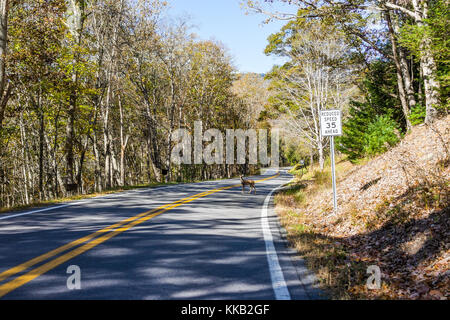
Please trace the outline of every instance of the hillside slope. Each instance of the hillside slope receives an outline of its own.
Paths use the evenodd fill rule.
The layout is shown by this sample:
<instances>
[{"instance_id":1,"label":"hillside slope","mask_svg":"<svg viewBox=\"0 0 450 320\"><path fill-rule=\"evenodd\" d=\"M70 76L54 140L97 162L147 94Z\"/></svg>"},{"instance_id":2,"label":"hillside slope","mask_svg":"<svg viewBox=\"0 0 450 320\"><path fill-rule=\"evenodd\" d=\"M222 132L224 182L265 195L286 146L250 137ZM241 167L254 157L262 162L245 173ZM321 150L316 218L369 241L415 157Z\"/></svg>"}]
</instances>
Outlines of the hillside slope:
<instances>
[{"instance_id":1,"label":"hillside slope","mask_svg":"<svg viewBox=\"0 0 450 320\"><path fill-rule=\"evenodd\" d=\"M450 191L449 185L450 171L449 165L450 131L450 117L446 116L430 126L423 125L415 128L394 148L362 165L339 164L345 169L338 172L338 213L332 214L332 192L329 186L318 188L315 181L298 181L294 188L304 187L302 201L292 201L287 193L278 195L277 208L283 224L287 230L291 242L306 259L310 267L318 273L324 287L329 288L334 298L396 298L419 299L445 299L450 297L450 213L449 209ZM366 273L368 265L378 265L382 273L382 289L368 290L365 285L368 277Z\"/></svg>"}]
</instances>

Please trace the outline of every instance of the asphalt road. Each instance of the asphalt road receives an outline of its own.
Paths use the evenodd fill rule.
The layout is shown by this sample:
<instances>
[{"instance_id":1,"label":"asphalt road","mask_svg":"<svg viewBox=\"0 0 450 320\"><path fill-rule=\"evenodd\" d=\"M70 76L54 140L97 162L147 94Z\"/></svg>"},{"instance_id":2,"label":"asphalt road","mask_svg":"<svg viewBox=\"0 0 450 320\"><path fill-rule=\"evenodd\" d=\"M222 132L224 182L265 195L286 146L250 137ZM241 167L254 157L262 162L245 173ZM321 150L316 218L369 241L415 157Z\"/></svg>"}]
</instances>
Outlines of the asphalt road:
<instances>
[{"instance_id":1,"label":"asphalt road","mask_svg":"<svg viewBox=\"0 0 450 320\"><path fill-rule=\"evenodd\" d=\"M306 270L301 260L296 259L281 235L277 218L267 196L276 188L289 181L292 177L283 170L277 175L251 177L258 181L256 195L242 194L238 179L168 186L152 189L142 189L18 213L0 214L0 299L225 299L242 300L305 299L318 298L317 291L310 285L314 279ZM66 272L71 265L79 266L81 289L69 289L67 283L72 274Z\"/></svg>"}]
</instances>

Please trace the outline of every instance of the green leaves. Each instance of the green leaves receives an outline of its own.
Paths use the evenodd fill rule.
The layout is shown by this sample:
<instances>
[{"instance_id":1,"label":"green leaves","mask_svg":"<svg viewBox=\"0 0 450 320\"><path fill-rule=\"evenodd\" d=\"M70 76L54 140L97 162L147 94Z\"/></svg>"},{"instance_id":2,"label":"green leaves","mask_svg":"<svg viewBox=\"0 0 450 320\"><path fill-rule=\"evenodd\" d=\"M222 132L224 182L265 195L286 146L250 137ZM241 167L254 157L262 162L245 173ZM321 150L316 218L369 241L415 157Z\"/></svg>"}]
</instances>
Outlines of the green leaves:
<instances>
[{"instance_id":1,"label":"green leaves","mask_svg":"<svg viewBox=\"0 0 450 320\"><path fill-rule=\"evenodd\" d=\"M348 155L349 160L353 162L362 157L364 157L365 152L364 149L364 137L368 126L376 115L375 110L367 103L361 103L353 101L350 108L350 116L343 124L343 136L336 138L337 149L341 152Z\"/></svg>"},{"instance_id":2,"label":"green leaves","mask_svg":"<svg viewBox=\"0 0 450 320\"><path fill-rule=\"evenodd\" d=\"M411 111L409 118L410 118L411 123L413 126L416 125L423 123L425 119L426 114L426 110L425 106L421 105L416 105Z\"/></svg>"},{"instance_id":3,"label":"green leaves","mask_svg":"<svg viewBox=\"0 0 450 320\"><path fill-rule=\"evenodd\" d=\"M441 85L441 94L444 107L448 109L448 105L444 105L450 94L450 37L446 36L450 27L450 8L447 1L443 0L427 1L429 8L429 15L428 19L424 19L423 24L419 25L413 22L407 20L400 30L399 42L410 51L413 58L418 62L424 52L423 45L423 38L431 39L430 44L430 48L432 55L436 62L437 66L437 77Z\"/></svg>"},{"instance_id":4,"label":"green leaves","mask_svg":"<svg viewBox=\"0 0 450 320\"><path fill-rule=\"evenodd\" d=\"M364 152L366 156L374 156L378 154L386 152L389 148L395 146L400 140L400 136L399 132L398 125L389 115L378 115L372 123L370 123L365 134L363 139L364 143Z\"/></svg>"}]
</instances>

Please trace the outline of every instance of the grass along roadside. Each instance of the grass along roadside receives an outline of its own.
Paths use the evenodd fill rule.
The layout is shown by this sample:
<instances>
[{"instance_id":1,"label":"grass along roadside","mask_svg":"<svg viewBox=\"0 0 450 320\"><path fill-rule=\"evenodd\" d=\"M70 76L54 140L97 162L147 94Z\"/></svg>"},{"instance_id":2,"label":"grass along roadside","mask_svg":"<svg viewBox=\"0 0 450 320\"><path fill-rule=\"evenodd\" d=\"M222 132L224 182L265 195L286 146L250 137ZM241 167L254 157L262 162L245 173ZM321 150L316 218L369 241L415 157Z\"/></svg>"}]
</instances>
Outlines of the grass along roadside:
<instances>
[{"instance_id":1,"label":"grass along roadside","mask_svg":"<svg viewBox=\"0 0 450 320\"><path fill-rule=\"evenodd\" d=\"M101 192L97 192L93 193L69 196L60 198L43 201L35 202L29 204L23 205L19 205L12 207L8 208L4 207L0 208L0 215L2 214L20 211L32 208L37 208L49 206L77 200L81 200L93 198L107 195L114 194L136 189L155 188L163 186L168 186L172 185L181 184L176 182L172 182L168 183L156 183L139 185L131 186L126 186L109 189Z\"/></svg>"},{"instance_id":2,"label":"grass along roadside","mask_svg":"<svg viewBox=\"0 0 450 320\"><path fill-rule=\"evenodd\" d=\"M93 198L107 195L114 194L136 189L155 188L165 186L178 185L190 183L197 183L204 182L221 180L226 178L216 178L218 179L200 180L189 181L157 183L157 182L146 184L127 186L112 188L101 192L97 192L85 194L81 194L53 199L44 201L34 202L29 204L23 205L19 205L12 207L4 207L0 208L0 215L7 213L22 211L27 209L34 208L39 208L63 203L77 200L81 200ZM236 178L239 176L234 176L230 178L232 179Z\"/></svg>"},{"instance_id":3,"label":"grass along roadside","mask_svg":"<svg viewBox=\"0 0 450 320\"><path fill-rule=\"evenodd\" d=\"M314 228L314 216L308 215L306 209L309 205L313 195L331 188L331 168L327 160L323 172L316 166L306 171L294 170L290 173L296 174L294 180L282 191L275 196L276 210L282 225L286 230L289 243L305 261L310 270L314 271L319 281L319 285L328 297L334 299L349 299L353 298L348 292L348 288L354 283L361 284L365 276L366 264L362 263L351 263L349 269L348 253L345 248L338 240L318 232ZM338 182L352 172L353 165L341 158L336 162L336 170ZM332 212L331 198L326 207L326 211Z\"/></svg>"}]
</instances>

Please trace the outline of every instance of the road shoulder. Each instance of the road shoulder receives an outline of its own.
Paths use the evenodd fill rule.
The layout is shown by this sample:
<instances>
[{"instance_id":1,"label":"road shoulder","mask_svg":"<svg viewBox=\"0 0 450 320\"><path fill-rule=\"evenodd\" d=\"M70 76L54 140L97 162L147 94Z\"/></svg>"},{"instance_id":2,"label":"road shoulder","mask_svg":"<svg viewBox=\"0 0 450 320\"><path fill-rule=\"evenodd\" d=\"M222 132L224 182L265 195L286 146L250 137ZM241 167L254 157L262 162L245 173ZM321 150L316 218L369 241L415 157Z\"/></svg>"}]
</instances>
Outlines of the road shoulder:
<instances>
[{"instance_id":1,"label":"road shoulder","mask_svg":"<svg viewBox=\"0 0 450 320\"><path fill-rule=\"evenodd\" d=\"M278 190L271 196L268 207L268 216L270 228L273 236L273 240L279 259L280 265L282 269L288 289L291 295L291 300L318 300L327 299L323 291L319 289L318 280L314 273L306 267L304 259L299 256L297 251L289 245L287 238L287 232L281 225L279 218L275 211L274 200L275 195L280 190Z\"/></svg>"}]
</instances>

